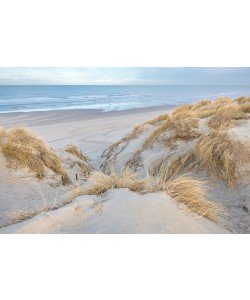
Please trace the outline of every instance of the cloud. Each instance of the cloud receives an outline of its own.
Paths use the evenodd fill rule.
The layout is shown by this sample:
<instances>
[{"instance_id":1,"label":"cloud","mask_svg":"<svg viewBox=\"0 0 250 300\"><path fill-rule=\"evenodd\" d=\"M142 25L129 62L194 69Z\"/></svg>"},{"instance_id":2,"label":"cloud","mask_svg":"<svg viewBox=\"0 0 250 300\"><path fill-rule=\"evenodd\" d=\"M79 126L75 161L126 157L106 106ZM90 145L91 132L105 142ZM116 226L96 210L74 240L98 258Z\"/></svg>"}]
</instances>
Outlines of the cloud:
<instances>
[{"instance_id":1,"label":"cloud","mask_svg":"<svg viewBox=\"0 0 250 300\"><path fill-rule=\"evenodd\" d=\"M249 85L250 79L250 68L123 68L118 68L0 68L0 84L60 84L101 84L106 85L131 84L191 84L204 85L211 84L240 85Z\"/></svg>"}]
</instances>

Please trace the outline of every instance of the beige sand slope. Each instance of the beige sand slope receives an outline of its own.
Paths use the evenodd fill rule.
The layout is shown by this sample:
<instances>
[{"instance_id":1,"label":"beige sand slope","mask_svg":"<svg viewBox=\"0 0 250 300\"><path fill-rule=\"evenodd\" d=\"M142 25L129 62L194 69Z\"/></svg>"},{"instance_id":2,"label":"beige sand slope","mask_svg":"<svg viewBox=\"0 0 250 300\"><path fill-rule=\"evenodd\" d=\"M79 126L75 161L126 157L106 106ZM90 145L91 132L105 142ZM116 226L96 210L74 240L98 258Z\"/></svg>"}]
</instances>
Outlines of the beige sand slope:
<instances>
[{"instance_id":1,"label":"beige sand slope","mask_svg":"<svg viewBox=\"0 0 250 300\"><path fill-rule=\"evenodd\" d=\"M172 116L164 114L141 125L139 129L135 128L134 133L126 136L109 147L102 155L101 166L104 172L108 172L110 167L115 168L116 172L120 172L124 166L128 166L136 172L145 176L149 173L155 176L164 172L167 179L187 173L193 178L205 180L207 185L208 196L213 202L221 204L224 212L221 216L221 222L234 232L250 232L250 122L249 118L250 104L250 98L245 97L235 100L225 97L213 102L206 100L193 105L189 105L176 109Z\"/></svg>"},{"instance_id":2,"label":"beige sand slope","mask_svg":"<svg viewBox=\"0 0 250 300\"><path fill-rule=\"evenodd\" d=\"M178 203L172 200L162 193L157 193L142 195L132 192L126 189L111 190L101 197L93 196L81 196L72 203L57 210L39 214L35 218L10 226L1 229L0 233L229 233L229 231L216 224L185 209L184 207L180 208Z\"/></svg>"},{"instance_id":3,"label":"beige sand slope","mask_svg":"<svg viewBox=\"0 0 250 300\"><path fill-rule=\"evenodd\" d=\"M144 110L109 113L103 113L99 111L64 111L31 113L9 114L0 114L0 124L5 127L10 128L21 125L27 126L39 137L43 138L49 145L55 149L68 165L70 159L75 161L76 158L63 151L66 145L75 144L85 153L90 157L92 166L99 168L100 158L101 154L106 148L119 139L133 128L134 124L146 121L148 119L154 117L163 112L163 110L153 110L152 111ZM31 173L21 169L16 170L7 168L0 153L0 226L6 224L11 223L11 217L15 212L24 211L34 211L39 209L45 205L49 206L54 204L61 205L65 200L66 193L75 186L64 186L58 185L58 179L53 176L47 176L44 180L39 180ZM70 171L72 180L78 171L74 169ZM75 184L79 185L79 181Z\"/></svg>"},{"instance_id":4,"label":"beige sand slope","mask_svg":"<svg viewBox=\"0 0 250 300\"><path fill-rule=\"evenodd\" d=\"M10 168L6 162L5 157L1 156L0 177L0 233L230 233L250 233L250 193L249 176L250 172L249 155L249 97L238 100L224 98L214 102L206 101L176 110L171 117L172 110L137 110L122 112L105 113L80 111L12 114L0 115L0 124L7 128L21 124L29 127L40 137L44 139L60 158L71 181L70 185L62 185L59 175L47 170L45 178L37 179L31 171ZM82 160L65 151L65 146L73 143L90 158L90 162L94 169L103 171L108 174L111 168L115 169L118 175L126 165L142 179L146 176L156 179L164 174L160 184L143 194L136 193L126 188L135 189L129 184L111 182L101 195L83 195L91 181L82 172ZM206 180L206 202L222 207L219 219L205 218L199 205L204 206L203 200L194 207L189 188L184 199L173 198L175 193L165 190L165 180L168 187L174 177L186 174L193 180ZM19 212L26 219L26 211L31 218L33 211L35 217L23 221ZM70 191L76 194L74 198L68 197ZM196 156L203 154L204 150L209 149L204 157ZM6 227L17 220L21 222ZM175 168L170 169L176 159ZM215 135L217 144L213 146ZM223 140L223 147L219 146ZM75 192L80 189L81 193Z\"/></svg>"}]
</instances>

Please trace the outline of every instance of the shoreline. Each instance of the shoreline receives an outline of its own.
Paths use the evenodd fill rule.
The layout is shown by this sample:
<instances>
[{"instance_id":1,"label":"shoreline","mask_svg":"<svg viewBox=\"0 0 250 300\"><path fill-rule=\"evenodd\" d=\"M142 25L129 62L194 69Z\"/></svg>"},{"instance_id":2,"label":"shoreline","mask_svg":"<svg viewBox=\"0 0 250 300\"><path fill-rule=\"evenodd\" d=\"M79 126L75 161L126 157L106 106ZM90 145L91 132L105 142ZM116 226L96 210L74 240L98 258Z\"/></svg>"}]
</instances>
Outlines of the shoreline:
<instances>
[{"instance_id":1,"label":"shoreline","mask_svg":"<svg viewBox=\"0 0 250 300\"><path fill-rule=\"evenodd\" d=\"M8 127L17 125L25 123L24 125L31 126L38 126L55 124L72 122L90 120L107 118L114 117L125 116L155 112L169 111L173 109L176 105L167 106L155 106L144 108L134 108L125 110L115 111L110 111L106 112L100 109L80 109L58 110L45 111L23 112L0 113L0 124Z\"/></svg>"}]
</instances>

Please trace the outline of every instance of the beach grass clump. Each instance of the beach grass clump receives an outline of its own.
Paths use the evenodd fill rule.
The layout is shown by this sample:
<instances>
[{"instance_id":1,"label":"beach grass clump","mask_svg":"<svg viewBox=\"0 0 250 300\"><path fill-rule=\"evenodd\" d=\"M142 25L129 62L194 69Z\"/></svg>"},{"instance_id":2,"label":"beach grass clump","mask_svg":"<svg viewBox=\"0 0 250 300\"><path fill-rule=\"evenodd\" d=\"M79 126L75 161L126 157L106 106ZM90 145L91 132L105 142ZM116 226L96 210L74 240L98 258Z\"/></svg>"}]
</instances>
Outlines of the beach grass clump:
<instances>
[{"instance_id":1,"label":"beach grass clump","mask_svg":"<svg viewBox=\"0 0 250 300\"><path fill-rule=\"evenodd\" d=\"M84 155L82 151L75 145L71 145L73 144L70 145L65 148L65 151L75 156L81 160L86 161L86 162L90 159L85 155Z\"/></svg>"},{"instance_id":2,"label":"beach grass clump","mask_svg":"<svg viewBox=\"0 0 250 300\"><path fill-rule=\"evenodd\" d=\"M240 105L236 103L228 104L230 105L223 106L217 110L215 114L208 122L208 126L213 129L218 129L222 127L225 129L228 128L235 126L239 120L246 118L246 114Z\"/></svg>"},{"instance_id":3,"label":"beach grass clump","mask_svg":"<svg viewBox=\"0 0 250 300\"><path fill-rule=\"evenodd\" d=\"M109 174L105 174L101 172L94 171L88 181L86 186L80 187L74 190L69 193L69 199L72 199L81 195L100 195L111 189L122 188L127 188L132 191L143 194L143 193L147 193L155 191L156 187L153 183L153 180L149 177L143 179L139 178L137 174L132 171L128 168L124 168L119 175L114 170Z\"/></svg>"},{"instance_id":4,"label":"beach grass clump","mask_svg":"<svg viewBox=\"0 0 250 300\"><path fill-rule=\"evenodd\" d=\"M147 123L140 125L135 125L132 131L130 132L124 137L115 143L114 143L102 153L102 158L104 157L107 159L109 159L116 150L123 144L122 149L125 149L129 142L132 140L137 138L148 129L149 124L145 124Z\"/></svg>"},{"instance_id":5,"label":"beach grass clump","mask_svg":"<svg viewBox=\"0 0 250 300\"><path fill-rule=\"evenodd\" d=\"M201 100L193 104L191 108L191 111L194 111L202 109L202 108L206 107L211 104L212 101L208 99L205 99Z\"/></svg>"},{"instance_id":6,"label":"beach grass clump","mask_svg":"<svg viewBox=\"0 0 250 300\"><path fill-rule=\"evenodd\" d=\"M168 121L171 117L170 118L169 114L165 113L165 114L160 115L156 117L155 118L150 120L145 123L151 125L156 125L164 121Z\"/></svg>"},{"instance_id":7,"label":"beach grass clump","mask_svg":"<svg viewBox=\"0 0 250 300\"><path fill-rule=\"evenodd\" d=\"M187 208L201 216L205 217L213 221L218 221L220 210L220 206L213 202L206 199L205 185L203 181L193 179L187 176L181 176L166 182L163 188L166 193L173 199L186 205Z\"/></svg>"},{"instance_id":8,"label":"beach grass clump","mask_svg":"<svg viewBox=\"0 0 250 300\"><path fill-rule=\"evenodd\" d=\"M241 97L235 99L235 100L239 105L250 104L250 97L248 96L243 96Z\"/></svg>"},{"instance_id":9,"label":"beach grass clump","mask_svg":"<svg viewBox=\"0 0 250 300\"><path fill-rule=\"evenodd\" d=\"M172 116L176 115L180 113L189 112L192 110L193 106L193 104L185 104L187 105L182 105L178 107L173 111Z\"/></svg>"},{"instance_id":10,"label":"beach grass clump","mask_svg":"<svg viewBox=\"0 0 250 300\"><path fill-rule=\"evenodd\" d=\"M194 148L183 154L171 159L165 168L161 170L161 176L165 182L170 179L188 172L206 171L209 175L213 176L227 183L229 187L235 187L238 185L240 178L239 167L244 163L250 163L250 153L249 146L242 143L238 140L231 139L226 131L220 131L212 130L211 132L199 138Z\"/></svg>"},{"instance_id":11,"label":"beach grass clump","mask_svg":"<svg viewBox=\"0 0 250 300\"><path fill-rule=\"evenodd\" d=\"M206 135L201 137L196 144L194 151L194 155L199 163L212 175L216 176L220 179L227 182L230 187L237 187L240 177L238 170L241 164L250 162L250 156L249 145L243 144L238 140L230 138L226 131L213 130Z\"/></svg>"},{"instance_id":12,"label":"beach grass clump","mask_svg":"<svg viewBox=\"0 0 250 300\"><path fill-rule=\"evenodd\" d=\"M170 136L164 139L164 144L172 150L173 150L177 148L177 146L176 142L180 140L182 141L186 141L194 139L199 137L202 134L198 131L199 123L199 119L197 118L191 117L187 117L189 118L179 119L174 122L173 123Z\"/></svg>"},{"instance_id":13,"label":"beach grass clump","mask_svg":"<svg viewBox=\"0 0 250 300\"><path fill-rule=\"evenodd\" d=\"M221 107L225 105L231 104L233 103L233 99L231 97L227 96L222 96L217 98L211 103L216 106Z\"/></svg>"},{"instance_id":14,"label":"beach grass clump","mask_svg":"<svg viewBox=\"0 0 250 300\"><path fill-rule=\"evenodd\" d=\"M148 136L144 143L143 148L144 149L146 149L153 145L154 142L158 141L161 135L168 130L170 130L172 128L173 124L173 122L171 118L169 118L165 121L156 129Z\"/></svg>"},{"instance_id":15,"label":"beach grass clump","mask_svg":"<svg viewBox=\"0 0 250 300\"><path fill-rule=\"evenodd\" d=\"M167 145L171 148L177 140L188 140L192 139L197 138L200 134L197 129L199 126L199 119L193 117L189 117L187 118L182 118L175 120L174 120L170 118L161 125L155 130L151 133L145 141L143 147L145 149L151 146L152 146L153 143L162 139L166 145ZM164 139L160 137L166 132L167 130L170 134L171 135Z\"/></svg>"},{"instance_id":16,"label":"beach grass clump","mask_svg":"<svg viewBox=\"0 0 250 300\"><path fill-rule=\"evenodd\" d=\"M201 118L201 119L209 117L215 114L218 109L224 106L226 106L233 103L233 99L229 97L220 97L215 100L216 101L211 101L207 99L201 100L194 104L189 104L181 106L175 109L173 113L172 114L173 120L184 119L184 118L193 117Z\"/></svg>"},{"instance_id":17,"label":"beach grass clump","mask_svg":"<svg viewBox=\"0 0 250 300\"><path fill-rule=\"evenodd\" d=\"M109 147L102 153L101 158L104 158L105 160L106 161L102 162L100 168L106 173L110 173L110 166L115 164L115 160L116 160L118 154L124 150L125 150L128 145L132 140L137 138L147 130L150 126L149 124L145 123L141 125L135 125L132 131L130 132L124 137L115 143L114 143Z\"/></svg>"},{"instance_id":18,"label":"beach grass clump","mask_svg":"<svg viewBox=\"0 0 250 300\"><path fill-rule=\"evenodd\" d=\"M178 120L173 123L173 127L175 139L189 140L195 138L197 138L200 134L197 130L199 126L199 118L189 117L187 118Z\"/></svg>"},{"instance_id":19,"label":"beach grass clump","mask_svg":"<svg viewBox=\"0 0 250 300\"><path fill-rule=\"evenodd\" d=\"M70 167L72 168L73 167L77 165L80 169L81 171L81 175L82 175L86 178L88 178L91 174L93 170L93 168L89 162L89 158L75 145L70 145L65 148L65 152L69 153L77 158L77 160L73 160Z\"/></svg>"},{"instance_id":20,"label":"beach grass clump","mask_svg":"<svg viewBox=\"0 0 250 300\"><path fill-rule=\"evenodd\" d=\"M0 151L6 159L10 167L19 168L25 168L34 173L40 179L44 178L46 174L46 168L50 169L57 174L61 175L62 181L64 185L69 184L70 180L63 166L62 160L57 156L55 152L46 145L44 141L37 137L30 131L23 127L19 127L11 129L0 128Z\"/></svg>"},{"instance_id":21,"label":"beach grass clump","mask_svg":"<svg viewBox=\"0 0 250 300\"><path fill-rule=\"evenodd\" d=\"M77 166L80 168L80 172L83 177L86 178L87 178L92 174L93 168L90 163L89 163L85 161L73 161L70 166L71 168Z\"/></svg>"},{"instance_id":22,"label":"beach grass clump","mask_svg":"<svg viewBox=\"0 0 250 300\"><path fill-rule=\"evenodd\" d=\"M246 104L241 105L241 108L244 113L249 114L250 112L250 103L246 103ZM247 118L249 117L248 115Z\"/></svg>"},{"instance_id":23,"label":"beach grass clump","mask_svg":"<svg viewBox=\"0 0 250 300\"><path fill-rule=\"evenodd\" d=\"M163 182L165 182L171 179L186 173L195 171L199 169L199 163L197 159L197 158L192 150L189 151L170 160L168 164L163 168L162 167L159 174L163 180Z\"/></svg>"},{"instance_id":24,"label":"beach grass clump","mask_svg":"<svg viewBox=\"0 0 250 300\"><path fill-rule=\"evenodd\" d=\"M190 110L192 109L186 109L188 110L183 110L178 112L174 114L172 114L172 121L175 122L177 120L181 120L187 118L192 117L194 113L192 113L194 112Z\"/></svg>"}]
</instances>

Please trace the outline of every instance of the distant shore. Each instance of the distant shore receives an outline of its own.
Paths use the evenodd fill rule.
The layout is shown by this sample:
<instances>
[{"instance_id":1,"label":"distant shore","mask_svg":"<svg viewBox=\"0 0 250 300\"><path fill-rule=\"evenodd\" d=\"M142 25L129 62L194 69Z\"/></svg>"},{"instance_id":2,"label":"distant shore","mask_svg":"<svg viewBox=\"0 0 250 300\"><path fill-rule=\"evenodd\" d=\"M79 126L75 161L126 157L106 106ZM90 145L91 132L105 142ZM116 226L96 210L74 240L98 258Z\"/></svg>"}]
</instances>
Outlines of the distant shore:
<instances>
[{"instance_id":1,"label":"distant shore","mask_svg":"<svg viewBox=\"0 0 250 300\"><path fill-rule=\"evenodd\" d=\"M172 110L177 105L170 105L166 106L155 106L144 108L139 108L124 110L111 111L105 112L99 109L81 109L59 110L45 111L23 112L0 113L0 124L8 127L17 125L34 126L38 126L54 124L89 120L105 118L122 116L155 112L167 110Z\"/></svg>"}]
</instances>

